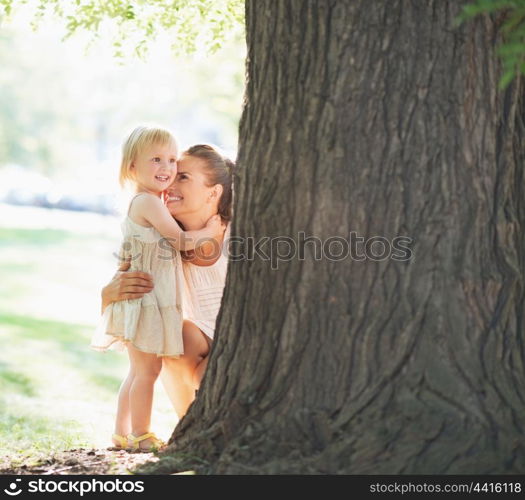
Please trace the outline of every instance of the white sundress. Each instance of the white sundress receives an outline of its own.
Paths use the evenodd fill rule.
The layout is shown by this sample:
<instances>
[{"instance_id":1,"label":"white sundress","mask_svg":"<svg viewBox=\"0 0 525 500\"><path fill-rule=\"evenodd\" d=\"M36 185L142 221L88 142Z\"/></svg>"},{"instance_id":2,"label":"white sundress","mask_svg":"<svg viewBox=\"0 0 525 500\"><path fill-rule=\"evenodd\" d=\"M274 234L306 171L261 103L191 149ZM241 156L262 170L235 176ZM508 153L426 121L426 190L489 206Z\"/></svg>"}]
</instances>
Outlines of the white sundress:
<instances>
[{"instance_id":1,"label":"white sundress","mask_svg":"<svg viewBox=\"0 0 525 500\"><path fill-rule=\"evenodd\" d=\"M129 342L140 351L156 354L162 356L178 357L184 353L182 331L182 272L180 252L173 249L154 227L144 227L134 222L128 215L122 223L123 240L120 252L120 258L131 257L130 271L143 271L153 275L154 289L138 299L113 302L106 307L91 341L91 347L96 350L105 351L109 349L123 350L125 344Z\"/></svg>"}]
</instances>

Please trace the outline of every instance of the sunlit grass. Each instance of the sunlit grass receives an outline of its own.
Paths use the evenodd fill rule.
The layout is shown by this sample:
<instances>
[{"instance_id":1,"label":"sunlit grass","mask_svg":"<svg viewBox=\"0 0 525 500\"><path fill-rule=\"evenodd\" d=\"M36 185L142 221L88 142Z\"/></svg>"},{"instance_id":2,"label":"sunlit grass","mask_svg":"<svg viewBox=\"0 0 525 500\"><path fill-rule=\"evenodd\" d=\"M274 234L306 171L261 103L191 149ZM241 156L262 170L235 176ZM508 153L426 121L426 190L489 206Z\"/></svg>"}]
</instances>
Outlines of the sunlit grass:
<instances>
[{"instance_id":1,"label":"sunlit grass","mask_svg":"<svg viewBox=\"0 0 525 500\"><path fill-rule=\"evenodd\" d=\"M118 233L112 238L61 229L52 229L0 227L0 423L0 438L3 460L13 463L33 462L49 456L55 451L81 447L104 447L110 444L118 388L127 371L127 359L124 353L99 353L89 349L89 341L98 318L100 286L109 279L114 270L113 250L118 240ZM161 438L168 438L177 421L171 406L159 383L156 392L152 428Z\"/></svg>"},{"instance_id":2,"label":"sunlit grass","mask_svg":"<svg viewBox=\"0 0 525 500\"><path fill-rule=\"evenodd\" d=\"M29 229L7 228L2 228L0 235L0 247L6 247L18 245L23 245L33 247L37 244L39 248L46 246L55 246L69 239L73 239L75 235L69 231L53 229Z\"/></svg>"}]
</instances>

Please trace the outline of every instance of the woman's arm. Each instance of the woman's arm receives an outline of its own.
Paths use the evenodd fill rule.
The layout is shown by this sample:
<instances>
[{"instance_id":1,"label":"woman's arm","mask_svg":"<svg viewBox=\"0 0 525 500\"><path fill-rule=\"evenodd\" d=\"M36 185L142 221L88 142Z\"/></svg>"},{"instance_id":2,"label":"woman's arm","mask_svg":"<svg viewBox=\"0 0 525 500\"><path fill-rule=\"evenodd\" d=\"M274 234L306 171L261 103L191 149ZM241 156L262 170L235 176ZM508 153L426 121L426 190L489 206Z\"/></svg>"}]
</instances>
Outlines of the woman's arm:
<instances>
[{"instance_id":1,"label":"woman's arm","mask_svg":"<svg viewBox=\"0 0 525 500\"><path fill-rule=\"evenodd\" d=\"M101 291L102 313L109 304L113 302L129 299L136 299L141 297L152 290L154 286L152 276L147 273L136 271L129 272L130 261L123 262L117 272L109 283Z\"/></svg>"},{"instance_id":2,"label":"woman's arm","mask_svg":"<svg viewBox=\"0 0 525 500\"><path fill-rule=\"evenodd\" d=\"M201 244L215 237L223 234L225 226L221 224L220 216L214 216L208 222L205 228L200 230L184 231L182 229L171 215L167 208L159 198L152 196L141 196L136 199L133 205L132 209L135 213L139 213L141 217L154 227L170 244L175 250L190 250L194 249Z\"/></svg>"}]
</instances>

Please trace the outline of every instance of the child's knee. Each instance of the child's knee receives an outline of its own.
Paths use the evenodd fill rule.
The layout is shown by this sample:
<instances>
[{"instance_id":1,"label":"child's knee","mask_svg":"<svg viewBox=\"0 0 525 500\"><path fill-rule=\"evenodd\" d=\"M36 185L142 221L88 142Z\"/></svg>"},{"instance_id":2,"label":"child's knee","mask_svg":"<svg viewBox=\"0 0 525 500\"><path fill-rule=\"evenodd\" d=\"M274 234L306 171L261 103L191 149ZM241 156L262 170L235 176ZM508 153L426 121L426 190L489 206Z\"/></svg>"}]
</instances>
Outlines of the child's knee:
<instances>
[{"instance_id":1,"label":"child's knee","mask_svg":"<svg viewBox=\"0 0 525 500\"><path fill-rule=\"evenodd\" d=\"M161 371L162 365L161 361L157 362L153 362L141 364L140 366L136 367L135 378L139 377L143 379L146 378L151 378L155 379L159 376Z\"/></svg>"},{"instance_id":2,"label":"child's knee","mask_svg":"<svg viewBox=\"0 0 525 500\"><path fill-rule=\"evenodd\" d=\"M161 363L157 363L150 367L149 374L156 379L157 378L159 377L161 371L162 365Z\"/></svg>"},{"instance_id":3,"label":"child's knee","mask_svg":"<svg viewBox=\"0 0 525 500\"><path fill-rule=\"evenodd\" d=\"M137 381L143 382L146 381L153 383L158 379L158 373L153 371L145 371L138 374L137 375L134 379L134 383Z\"/></svg>"}]
</instances>

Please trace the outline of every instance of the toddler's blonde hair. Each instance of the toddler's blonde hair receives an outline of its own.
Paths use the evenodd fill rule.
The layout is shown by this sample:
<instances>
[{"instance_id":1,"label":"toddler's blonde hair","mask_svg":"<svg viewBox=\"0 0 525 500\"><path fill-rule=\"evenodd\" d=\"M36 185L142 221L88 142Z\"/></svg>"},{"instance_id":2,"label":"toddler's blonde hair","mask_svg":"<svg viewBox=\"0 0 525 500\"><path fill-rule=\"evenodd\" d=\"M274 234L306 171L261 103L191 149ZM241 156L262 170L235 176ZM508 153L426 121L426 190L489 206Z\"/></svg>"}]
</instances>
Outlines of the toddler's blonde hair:
<instances>
[{"instance_id":1,"label":"toddler's blonde hair","mask_svg":"<svg viewBox=\"0 0 525 500\"><path fill-rule=\"evenodd\" d=\"M119 183L123 188L128 181L132 181L133 177L130 167L137 156L144 148L153 144L165 145L170 143L174 145L178 152L178 145L176 140L172 133L165 129L153 126L137 126L131 133L123 145L122 150L122 158L119 175Z\"/></svg>"}]
</instances>

